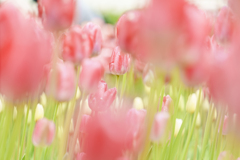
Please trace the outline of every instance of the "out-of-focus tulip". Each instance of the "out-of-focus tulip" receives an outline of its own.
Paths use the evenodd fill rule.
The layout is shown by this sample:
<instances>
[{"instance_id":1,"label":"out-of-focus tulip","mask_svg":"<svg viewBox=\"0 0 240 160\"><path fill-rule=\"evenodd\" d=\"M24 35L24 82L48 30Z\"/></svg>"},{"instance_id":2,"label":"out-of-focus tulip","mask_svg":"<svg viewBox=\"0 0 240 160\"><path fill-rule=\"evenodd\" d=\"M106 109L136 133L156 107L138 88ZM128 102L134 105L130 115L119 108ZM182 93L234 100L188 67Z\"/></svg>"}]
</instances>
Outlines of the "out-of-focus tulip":
<instances>
[{"instance_id":1,"label":"out-of-focus tulip","mask_svg":"<svg viewBox=\"0 0 240 160\"><path fill-rule=\"evenodd\" d=\"M141 110L139 109L144 109L144 107L143 100L139 97L135 97L137 98L134 98L133 104L133 108L137 109Z\"/></svg>"},{"instance_id":2,"label":"out-of-focus tulip","mask_svg":"<svg viewBox=\"0 0 240 160\"><path fill-rule=\"evenodd\" d=\"M56 100L61 101L67 101L71 100L74 96L76 87L76 79L74 67L72 64L68 63L57 63L56 72L56 74L54 74L54 71L50 72L47 83L46 90L46 94L53 96ZM52 80L57 80L53 82L52 81ZM56 75L56 77L52 77L55 75Z\"/></svg>"},{"instance_id":3,"label":"out-of-focus tulip","mask_svg":"<svg viewBox=\"0 0 240 160\"><path fill-rule=\"evenodd\" d=\"M110 112L106 112L108 113L98 114L92 117L91 118L87 124L86 129L86 136L84 140L83 148L82 148L85 153L88 160L112 160L117 158L123 156L123 152L127 149L126 145L130 141L132 141L132 133L128 133L129 127L129 123L127 119L124 115L119 115L113 114Z\"/></svg>"},{"instance_id":4,"label":"out-of-focus tulip","mask_svg":"<svg viewBox=\"0 0 240 160\"><path fill-rule=\"evenodd\" d=\"M174 134L175 138L178 134L178 132L179 132L183 121L181 120L183 119L176 119L175 127Z\"/></svg>"},{"instance_id":5,"label":"out-of-focus tulip","mask_svg":"<svg viewBox=\"0 0 240 160\"><path fill-rule=\"evenodd\" d=\"M111 58L109 65L110 74L111 73L115 75L121 75L125 74L128 70L130 65L130 55L123 53L122 52L120 48L119 47L115 47L112 53Z\"/></svg>"},{"instance_id":6,"label":"out-of-focus tulip","mask_svg":"<svg viewBox=\"0 0 240 160\"><path fill-rule=\"evenodd\" d=\"M1 32L0 37L0 78L0 92L8 98L11 99L18 99L25 98L26 95L35 94L39 91L40 85L44 78L44 66L50 62L51 56L52 47L51 45L52 39L51 35L43 30L32 20L25 18L14 6L9 3L3 3L0 8L0 28Z\"/></svg>"},{"instance_id":7,"label":"out-of-focus tulip","mask_svg":"<svg viewBox=\"0 0 240 160\"><path fill-rule=\"evenodd\" d=\"M182 112L185 108L185 101L183 95L180 95L178 107Z\"/></svg>"},{"instance_id":8,"label":"out-of-focus tulip","mask_svg":"<svg viewBox=\"0 0 240 160\"><path fill-rule=\"evenodd\" d=\"M109 65L111 58L112 53L112 49L108 48L104 48L100 51L102 52L97 56L92 58L93 59L99 61L102 65L103 66L106 73L110 73L109 69Z\"/></svg>"},{"instance_id":9,"label":"out-of-focus tulip","mask_svg":"<svg viewBox=\"0 0 240 160\"><path fill-rule=\"evenodd\" d=\"M217 160L235 160L234 156L228 152L226 151L224 151L220 153Z\"/></svg>"},{"instance_id":10,"label":"out-of-focus tulip","mask_svg":"<svg viewBox=\"0 0 240 160\"><path fill-rule=\"evenodd\" d=\"M38 120L36 124L33 132L32 141L35 147L36 146L49 146L53 141L55 134L55 126L54 122L49 120L45 118Z\"/></svg>"},{"instance_id":11,"label":"out-of-focus tulip","mask_svg":"<svg viewBox=\"0 0 240 160\"><path fill-rule=\"evenodd\" d=\"M134 140L129 142L128 145L129 149L133 151L133 152L137 152L141 150L142 145L141 145L143 142L145 134L145 123L144 123L146 115L146 110L142 109L138 110L134 108L132 108L127 112L127 116L130 127L130 129L129 133L132 133L133 139Z\"/></svg>"},{"instance_id":12,"label":"out-of-focus tulip","mask_svg":"<svg viewBox=\"0 0 240 160\"><path fill-rule=\"evenodd\" d=\"M207 98L205 98L202 104L202 107L204 111L208 111L210 107L209 100L208 102Z\"/></svg>"},{"instance_id":13,"label":"out-of-focus tulip","mask_svg":"<svg viewBox=\"0 0 240 160\"><path fill-rule=\"evenodd\" d=\"M151 140L153 141L157 141L157 142L162 139L166 130L167 124L170 117L169 113L167 112L158 112L155 116L151 132Z\"/></svg>"},{"instance_id":14,"label":"out-of-focus tulip","mask_svg":"<svg viewBox=\"0 0 240 160\"><path fill-rule=\"evenodd\" d=\"M162 111L169 112L169 111L171 104L172 100L170 96L168 95L163 97L162 107Z\"/></svg>"},{"instance_id":15,"label":"out-of-focus tulip","mask_svg":"<svg viewBox=\"0 0 240 160\"><path fill-rule=\"evenodd\" d=\"M88 59L87 59L83 61L82 68L80 75L79 87L85 91L89 92L93 92L97 90L98 84L104 74L104 69L102 65L99 61Z\"/></svg>"},{"instance_id":16,"label":"out-of-focus tulip","mask_svg":"<svg viewBox=\"0 0 240 160\"><path fill-rule=\"evenodd\" d=\"M196 127L200 127L201 125L201 117L199 113L198 113L196 121Z\"/></svg>"},{"instance_id":17,"label":"out-of-focus tulip","mask_svg":"<svg viewBox=\"0 0 240 160\"><path fill-rule=\"evenodd\" d=\"M87 33L90 37L92 41L93 45L93 52L95 53L99 53L101 51L102 43L102 37L101 30L100 26L97 25L91 22L87 23L83 28L83 32Z\"/></svg>"},{"instance_id":18,"label":"out-of-focus tulip","mask_svg":"<svg viewBox=\"0 0 240 160\"><path fill-rule=\"evenodd\" d=\"M98 85L98 89L96 93L93 93L89 95L88 100L88 104L91 109L96 112L100 111L104 111L108 109L111 105L115 99L116 97L117 92L116 88L108 89L107 87L107 83L105 81L101 80Z\"/></svg>"},{"instance_id":19,"label":"out-of-focus tulip","mask_svg":"<svg viewBox=\"0 0 240 160\"><path fill-rule=\"evenodd\" d=\"M44 116L44 109L42 105L41 104L37 104L37 106L35 112L35 119L34 117L35 121L39 121L38 120L43 118Z\"/></svg>"},{"instance_id":20,"label":"out-of-focus tulip","mask_svg":"<svg viewBox=\"0 0 240 160\"><path fill-rule=\"evenodd\" d=\"M86 154L83 152L79 153L78 153L76 157L76 160L86 160Z\"/></svg>"},{"instance_id":21,"label":"out-of-focus tulip","mask_svg":"<svg viewBox=\"0 0 240 160\"><path fill-rule=\"evenodd\" d=\"M215 23L214 34L214 35L218 42L220 42L222 44L230 42L232 38L232 36L234 32L234 23L232 11L227 7L223 7L219 12Z\"/></svg>"},{"instance_id":22,"label":"out-of-focus tulip","mask_svg":"<svg viewBox=\"0 0 240 160\"><path fill-rule=\"evenodd\" d=\"M42 20L42 22L45 28L49 30L55 31L56 30L62 30L67 28L71 26L74 17L75 9L75 0L39 0L38 3L38 8L39 16Z\"/></svg>"},{"instance_id":23,"label":"out-of-focus tulip","mask_svg":"<svg viewBox=\"0 0 240 160\"><path fill-rule=\"evenodd\" d=\"M155 76L154 77L154 72L150 69L149 65L146 65L143 71L143 81L147 86L151 86L154 80Z\"/></svg>"},{"instance_id":24,"label":"out-of-focus tulip","mask_svg":"<svg viewBox=\"0 0 240 160\"><path fill-rule=\"evenodd\" d=\"M121 47L121 49L137 57L138 56L135 52L137 46L138 47L139 40L137 36L139 32L140 26L140 18L141 14L140 10L138 11L131 11L127 12L121 16L117 23L116 28L116 34L119 46Z\"/></svg>"},{"instance_id":25,"label":"out-of-focus tulip","mask_svg":"<svg viewBox=\"0 0 240 160\"><path fill-rule=\"evenodd\" d=\"M85 58L89 58L91 56L93 48L93 42L91 41L91 37L86 33L81 28L80 26L73 26L64 34L63 39L63 45L62 56L63 60L68 61L70 61L77 65L81 63Z\"/></svg>"},{"instance_id":26,"label":"out-of-focus tulip","mask_svg":"<svg viewBox=\"0 0 240 160\"><path fill-rule=\"evenodd\" d=\"M192 114L193 113L195 112L197 104L197 98L196 94L192 93L194 94L191 94L188 98L186 105L186 111Z\"/></svg>"}]
</instances>

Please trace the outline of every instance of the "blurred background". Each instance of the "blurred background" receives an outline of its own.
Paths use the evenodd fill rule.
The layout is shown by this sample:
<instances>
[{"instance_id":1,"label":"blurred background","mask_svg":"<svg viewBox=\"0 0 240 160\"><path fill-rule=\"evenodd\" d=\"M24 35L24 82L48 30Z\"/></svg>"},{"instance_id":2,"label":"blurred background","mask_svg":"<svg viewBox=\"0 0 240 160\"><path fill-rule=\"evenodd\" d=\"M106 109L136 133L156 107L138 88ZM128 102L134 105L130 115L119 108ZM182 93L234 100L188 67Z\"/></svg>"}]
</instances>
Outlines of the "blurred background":
<instances>
[{"instance_id":1,"label":"blurred background","mask_svg":"<svg viewBox=\"0 0 240 160\"><path fill-rule=\"evenodd\" d=\"M148 0L120 0L122 1L116 0L77 0L77 8L76 12L77 12L75 20L76 18L76 23L82 23L82 22L91 20L92 18L99 17L105 19L106 22L111 23L115 23L119 16L123 13L129 10L133 9L140 8L146 4ZM216 11L223 6L227 4L227 0L187 0L191 3L195 4L201 9L212 12L212 11ZM25 11L30 12L28 11L33 12L37 14L37 5L36 0L8 0L13 2ZM0 2L7 1L5 0L0 0Z\"/></svg>"}]
</instances>

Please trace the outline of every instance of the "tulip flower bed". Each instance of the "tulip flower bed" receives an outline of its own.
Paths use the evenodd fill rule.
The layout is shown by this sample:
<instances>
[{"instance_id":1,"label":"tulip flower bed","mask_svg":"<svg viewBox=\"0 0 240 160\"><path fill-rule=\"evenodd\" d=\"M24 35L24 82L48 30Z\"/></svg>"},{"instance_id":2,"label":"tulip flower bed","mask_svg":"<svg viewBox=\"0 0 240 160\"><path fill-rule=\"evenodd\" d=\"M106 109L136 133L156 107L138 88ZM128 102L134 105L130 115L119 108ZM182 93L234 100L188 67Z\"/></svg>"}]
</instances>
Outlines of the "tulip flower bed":
<instances>
[{"instance_id":1,"label":"tulip flower bed","mask_svg":"<svg viewBox=\"0 0 240 160\"><path fill-rule=\"evenodd\" d=\"M158 160L233 160L240 159L240 133L240 52L240 4L238 0L229 0L229 5L213 13L206 12L183 0L151 0L144 8L127 12L121 16L115 26L98 21L88 22L82 25L73 24L75 0L38 0L38 18L32 14L24 14L9 2L0 3L0 160Z\"/></svg>"}]
</instances>

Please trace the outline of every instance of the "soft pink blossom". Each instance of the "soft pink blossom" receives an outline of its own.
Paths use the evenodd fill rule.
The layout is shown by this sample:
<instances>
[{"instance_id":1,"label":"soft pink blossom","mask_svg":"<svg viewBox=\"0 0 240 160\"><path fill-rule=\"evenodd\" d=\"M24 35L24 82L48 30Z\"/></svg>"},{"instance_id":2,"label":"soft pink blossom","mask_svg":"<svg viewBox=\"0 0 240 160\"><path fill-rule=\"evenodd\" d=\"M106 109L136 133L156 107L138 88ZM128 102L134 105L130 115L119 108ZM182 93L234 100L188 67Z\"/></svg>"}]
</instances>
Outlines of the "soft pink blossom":
<instances>
[{"instance_id":1,"label":"soft pink blossom","mask_svg":"<svg viewBox=\"0 0 240 160\"><path fill-rule=\"evenodd\" d=\"M55 134L55 126L54 122L49 120L45 118L38 120L36 124L33 132L32 141L35 146L48 146L53 142Z\"/></svg>"},{"instance_id":2,"label":"soft pink blossom","mask_svg":"<svg viewBox=\"0 0 240 160\"><path fill-rule=\"evenodd\" d=\"M129 69L130 65L130 55L126 54L125 54L121 51L120 47L115 47L112 53L111 59L109 65L109 69L111 74L118 75L122 75L126 73Z\"/></svg>"},{"instance_id":3,"label":"soft pink blossom","mask_svg":"<svg viewBox=\"0 0 240 160\"><path fill-rule=\"evenodd\" d=\"M81 27L79 26L73 26L64 34L63 39L63 43L62 48L63 46L62 52L62 56L63 60L68 61L70 61L77 65L81 63L85 58L89 58L91 56L93 48L93 43L89 34L85 33Z\"/></svg>"},{"instance_id":4,"label":"soft pink blossom","mask_svg":"<svg viewBox=\"0 0 240 160\"><path fill-rule=\"evenodd\" d=\"M169 112L171 105L172 100L170 96L168 95L163 97L162 107L162 111L167 112Z\"/></svg>"},{"instance_id":5,"label":"soft pink blossom","mask_svg":"<svg viewBox=\"0 0 240 160\"><path fill-rule=\"evenodd\" d=\"M71 26L74 17L75 7L75 0L39 0L38 3L38 10L39 16L42 20L42 22L45 28L52 31L65 29Z\"/></svg>"},{"instance_id":6,"label":"soft pink blossom","mask_svg":"<svg viewBox=\"0 0 240 160\"><path fill-rule=\"evenodd\" d=\"M111 104L112 104L116 97L117 92L116 88L108 89L107 87L107 83L105 81L101 80L98 85L98 89L97 92L90 94L88 98L88 104L91 109L96 112L100 111L104 111L110 108Z\"/></svg>"}]
</instances>

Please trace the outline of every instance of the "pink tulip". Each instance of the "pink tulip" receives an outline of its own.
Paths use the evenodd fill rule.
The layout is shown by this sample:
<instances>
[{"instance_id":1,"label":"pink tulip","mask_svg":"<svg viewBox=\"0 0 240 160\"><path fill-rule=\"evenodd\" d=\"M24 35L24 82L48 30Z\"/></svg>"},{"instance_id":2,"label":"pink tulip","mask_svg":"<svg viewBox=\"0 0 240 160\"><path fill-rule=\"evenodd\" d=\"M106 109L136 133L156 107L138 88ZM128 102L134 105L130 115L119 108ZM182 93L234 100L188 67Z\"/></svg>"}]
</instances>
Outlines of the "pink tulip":
<instances>
[{"instance_id":1,"label":"pink tulip","mask_svg":"<svg viewBox=\"0 0 240 160\"><path fill-rule=\"evenodd\" d=\"M75 0L39 0L38 3L38 8L39 16L42 20L42 22L45 28L49 30L55 31L56 30L62 30L67 28L70 27L73 21L75 9Z\"/></svg>"},{"instance_id":2,"label":"pink tulip","mask_svg":"<svg viewBox=\"0 0 240 160\"><path fill-rule=\"evenodd\" d=\"M72 99L74 97L76 88L76 80L75 71L73 65L69 63L65 63L61 62L62 63L57 63L56 78L53 77L54 71L50 72L48 80L46 89L46 93L49 95L52 95L56 100L61 101L68 101ZM56 81L52 83L52 80L56 80Z\"/></svg>"},{"instance_id":3,"label":"pink tulip","mask_svg":"<svg viewBox=\"0 0 240 160\"><path fill-rule=\"evenodd\" d=\"M0 5L0 31L1 29L0 40L0 92L9 98L18 99L26 97L26 95L32 95L39 91L40 85L46 77L44 77L44 66L50 62L52 49L52 39L51 35L43 30L32 20L25 18L14 6L9 3L5 3Z\"/></svg>"},{"instance_id":4,"label":"pink tulip","mask_svg":"<svg viewBox=\"0 0 240 160\"><path fill-rule=\"evenodd\" d=\"M104 74L104 69L102 65L99 61L88 59L87 59L83 61L82 68L80 75L80 79L79 84L80 88L84 90L85 91L89 92L93 92L97 90L98 84L98 83L101 79Z\"/></svg>"},{"instance_id":5,"label":"pink tulip","mask_svg":"<svg viewBox=\"0 0 240 160\"><path fill-rule=\"evenodd\" d=\"M227 7L223 7L219 12L216 21L214 31L215 38L218 39L216 40L222 44L226 43L231 41L233 33L234 33L234 21L232 11Z\"/></svg>"},{"instance_id":6,"label":"pink tulip","mask_svg":"<svg viewBox=\"0 0 240 160\"><path fill-rule=\"evenodd\" d=\"M103 66L106 73L110 73L109 69L109 65L111 58L112 53L112 49L108 48L104 48L100 51L102 52L97 56L92 58L93 59L99 61L102 65Z\"/></svg>"},{"instance_id":7,"label":"pink tulip","mask_svg":"<svg viewBox=\"0 0 240 160\"><path fill-rule=\"evenodd\" d=\"M131 11L127 12L121 16L117 23L116 28L116 34L118 42L119 45L121 49L132 54L132 55L137 57L138 55L134 52L136 51L136 47L138 47L139 40L137 36L138 32L139 33L141 25L139 25L141 13L140 11L134 10L136 11Z\"/></svg>"},{"instance_id":8,"label":"pink tulip","mask_svg":"<svg viewBox=\"0 0 240 160\"><path fill-rule=\"evenodd\" d=\"M93 52L95 53L99 53L101 51L102 41L102 37L101 30L100 26L97 25L91 22L87 23L83 28L83 32L87 33L90 37L92 41L93 45Z\"/></svg>"},{"instance_id":9,"label":"pink tulip","mask_svg":"<svg viewBox=\"0 0 240 160\"><path fill-rule=\"evenodd\" d=\"M235 159L233 155L230 153L226 151L224 151L220 153L217 160L234 160Z\"/></svg>"},{"instance_id":10,"label":"pink tulip","mask_svg":"<svg viewBox=\"0 0 240 160\"><path fill-rule=\"evenodd\" d=\"M132 134L128 132L129 128L129 124L126 118L126 116L119 114L114 114L110 112L105 112L107 113L98 114L92 117L87 125L86 132L86 136L84 140L83 148L83 152L85 152L88 160L113 160L118 158L119 157L123 156L124 151L126 151L126 144L130 141L132 141Z\"/></svg>"},{"instance_id":11,"label":"pink tulip","mask_svg":"<svg viewBox=\"0 0 240 160\"><path fill-rule=\"evenodd\" d=\"M117 91L116 88L108 89L107 87L107 83L105 81L101 80L98 85L98 91L95 93L90 94L88 98L88 102L89 106L92 110L93 111L97 112L100 111L104 111L108 109L110 109L109 108L113 102L115 100Z\"/></svg>"},{"instance_id":12,"label":"pink tulip","mask_svg":"<svg viewBox=\"0 0 240 160\"><path fill-rule=\"evenodd\" d=\"M83 151L82 153L78 153L76 157L76 160L86 160L86 155Z\"/></svg>"},{"instance_id":13,"label":"pink tulip","mask_svg":"<svg viewBox=\"0 0 240 160\"><path fill-rule=\"evenodd\" d=\"M167 112L158 112L155 116L151 132L151 140L154 141L158 142L162 138L163 138L167 125L168 121L170 117L169 113Z\"/></svg>"},{"instance_id":14,"label":"pink tulip","mask_svg":"<svg viewBox=\"0 0 240 160\"><path fill-rule=\"evenodd\" d=\"M115 47L112 53L111 60L109 64L109 67L110 73L117 75L122 75L126 73L128 71L130 63L130 55L122 53L121 49L119 47Z\"/></svg>"},{"instance_id":15,"label":"pink tulip","mask_svg":"<svg viewBox=\"0 0 240 160\"><path fill-rule=\"evenodd\" d=\"M168 95L163 97L162 107L162 111L167 112L169 112L170 107L172 100L170 96Z\"/></svg>"},{"instance_id":16,"label":"pink tulip","mask_svg":"<svg viewBox=\"0 0 240 160\"><path fill-rule=\"evenodd\" d=\"M129 149L134 152L138 152L142 149L142 145L144 140L145 132L145 124L146 110L143 109L139 110L132 108L127 112L127 116L130 127L130 131L132 131L128 133L132 133L133 139L133 143L131 140L128 144Z\"/></svg>"},{"instance_id":17,"label":"pink tulip","mask_svg":"<svg viewBox=\"0 0 240 160\"><path fill-rule=\"evenodd\" d=\"M53 142L55 134L55 126L54 122L49 120L45 118L38 120L36 124L33 132L32 141L35 147L36 146L49 146Z\"/></svg>"},{"instance_id":18,"label":"pink tulip","mask_svg":"<svg viewBox=\"0 0 240 160\"><path fill-rule=\"evenodd\" d=\"M89 58L91 56L93 48L93 43L90 36L86 33L78 26L73 26L64 34L63 39L63 45L62 56L63 60L68 61L70 61L77 65L81 63L85 58Z\"/></svg>"}]
</instances>

